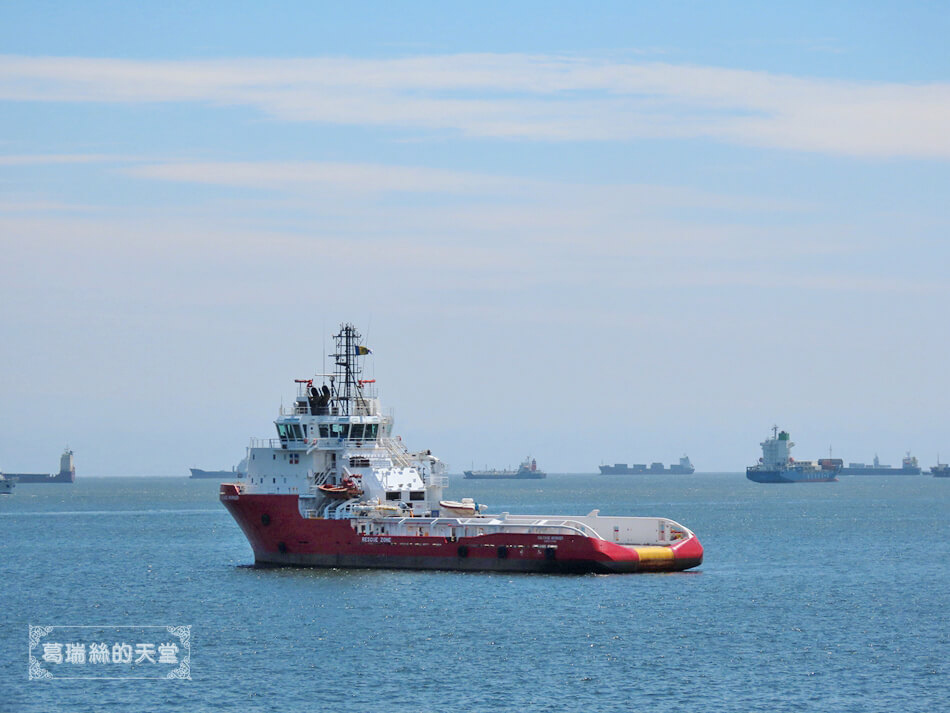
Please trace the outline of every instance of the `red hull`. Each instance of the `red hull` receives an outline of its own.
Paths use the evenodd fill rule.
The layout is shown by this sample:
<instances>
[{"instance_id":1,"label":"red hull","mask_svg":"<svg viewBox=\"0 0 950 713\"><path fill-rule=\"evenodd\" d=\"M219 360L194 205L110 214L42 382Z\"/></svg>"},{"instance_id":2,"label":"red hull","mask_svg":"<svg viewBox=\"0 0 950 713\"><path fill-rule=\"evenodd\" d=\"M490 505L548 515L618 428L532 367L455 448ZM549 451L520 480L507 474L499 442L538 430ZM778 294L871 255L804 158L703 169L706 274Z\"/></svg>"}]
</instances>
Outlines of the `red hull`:
<instances>
[{"instance_id":1,"label":"red hull","mask_svg":"<svg viewBox=\"0 0 950 713\"><path fill-rule=\"evenodd\" d=\"M510 571L527 572L613 573L655 571L679 571L698 566L702 562L703 548L694 535L668 548L637 548L577 535L549 535L502 533L456 539L431 536L368 536L357 533L346 520L306 519L299 514L297 494L241 494L233 484L221 484L221 501L240 525L252 547L257 565Z\"/></svg>"}]
</instances>

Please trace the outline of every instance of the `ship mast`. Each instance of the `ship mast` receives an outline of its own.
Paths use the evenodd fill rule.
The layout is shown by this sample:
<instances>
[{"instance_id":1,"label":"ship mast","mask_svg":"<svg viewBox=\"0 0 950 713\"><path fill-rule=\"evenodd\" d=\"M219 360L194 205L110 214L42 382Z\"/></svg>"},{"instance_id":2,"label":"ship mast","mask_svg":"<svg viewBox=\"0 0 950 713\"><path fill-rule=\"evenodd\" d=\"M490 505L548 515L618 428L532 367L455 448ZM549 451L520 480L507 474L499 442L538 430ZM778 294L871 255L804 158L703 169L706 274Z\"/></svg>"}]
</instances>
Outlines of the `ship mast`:
<instances>
[{"instance_id":1,"label":"ship mast","mask_svg":"<svg viewBox=\"0 0 950 713\"><path fill-rule=\"evenodd\" d=\"M336 402L340 415L352 415L352 406L356 401L363 402L362 386L359 379L362 370L359 357L371 352L360 344L361 335L351 323L341 324L340 331L334 336L335 344L335 353L328 355L334 358L335 366L335 373L331 380L334 401Z\"/></svg>"}]
</instances>

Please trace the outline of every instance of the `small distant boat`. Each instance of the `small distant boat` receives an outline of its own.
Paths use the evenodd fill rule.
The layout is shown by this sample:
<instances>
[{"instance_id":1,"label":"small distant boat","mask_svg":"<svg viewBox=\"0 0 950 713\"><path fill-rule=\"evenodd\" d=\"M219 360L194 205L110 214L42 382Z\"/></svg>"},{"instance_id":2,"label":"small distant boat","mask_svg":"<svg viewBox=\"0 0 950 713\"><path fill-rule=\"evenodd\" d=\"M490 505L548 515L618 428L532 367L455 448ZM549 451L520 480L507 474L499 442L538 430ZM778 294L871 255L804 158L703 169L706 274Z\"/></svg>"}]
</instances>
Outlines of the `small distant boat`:
<instances>
[{"instance_id":1,"label":"small distant boat","mask_svg":"<svg viewBox=\"0 0 950 713\"><path fill-rule=\"evenodd\" d=\"M931 474L933 477L944 478L950 478L950 465L939 462L939 455L938 457L938 463L931 467Z\"/></svg>"},{"instance_id":2,"label":"small distant boat","mask_svg":"<svg viewBox=\"0 0 950 713\"><path fill-rule=\"evenodd\" d=\"M460 501L443 500L439 501L439 507L446 515L468 517L474 517L482 508L471 498L464 498Z\"/></svg>"},{"instance_id":3,"label":"small distant boat","mask_svg":"<svg viewBox=\"0 0 950 713\"><path fill-rule=\"evenodd\" d=\"M15 486L15 481L5 478L1 472L0 475L0 494L11 494Z\"/></svg>"}]
</instances>

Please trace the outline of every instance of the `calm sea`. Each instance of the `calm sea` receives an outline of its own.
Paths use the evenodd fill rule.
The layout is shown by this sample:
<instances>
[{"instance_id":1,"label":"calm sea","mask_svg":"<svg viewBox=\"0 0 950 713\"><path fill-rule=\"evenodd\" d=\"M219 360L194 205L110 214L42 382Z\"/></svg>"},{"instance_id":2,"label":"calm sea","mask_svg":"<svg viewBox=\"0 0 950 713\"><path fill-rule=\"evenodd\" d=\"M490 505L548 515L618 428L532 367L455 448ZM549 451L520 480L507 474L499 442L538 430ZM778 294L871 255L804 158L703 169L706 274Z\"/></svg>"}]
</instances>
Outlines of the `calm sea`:
<instances>
[{"instance_id":1,"label":"calm sea","mask_svg":"<svg viewBox=\"0 0 950 713\"><path fill-rule=\"evenodd\" d=\"M217 482L176 478L82 478L74 485L19 485L14 495L0 498L0 710L22 712L109 710L231 711L923 711L948 710L950 701L950 481L928 477L847 477L830 484L756 485L737 473L686 476L553 475L543 481L495 483L454 478L449 497L473 496L496 511L555 514L619 514L668 516L695 530L706 548L705 564L688 573L646 575L566 576L380 571L256 570L244 536L217 500ZM191 625L191 680L28 680L28 625Z\"/></svg>"}]
</instances>

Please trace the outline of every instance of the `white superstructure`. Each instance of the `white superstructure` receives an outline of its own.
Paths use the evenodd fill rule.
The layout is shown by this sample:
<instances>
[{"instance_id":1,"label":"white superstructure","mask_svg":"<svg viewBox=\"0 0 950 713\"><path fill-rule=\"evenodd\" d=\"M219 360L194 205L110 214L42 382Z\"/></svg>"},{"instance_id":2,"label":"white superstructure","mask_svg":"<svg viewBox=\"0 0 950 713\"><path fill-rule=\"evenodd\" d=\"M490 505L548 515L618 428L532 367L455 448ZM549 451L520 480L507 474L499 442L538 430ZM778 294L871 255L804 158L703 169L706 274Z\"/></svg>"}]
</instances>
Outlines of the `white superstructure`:
<instances>
[{"instance_id":1,"label":"white superstructure","mask_svg":"<svg viewBox=\"0 0 950 713\"><path fill-rule=\"evenodd\" d=\"M275 423L277 438L253 439L247 453L247 475L242 484L242 492L249 494L298 494L302 515L312 517L350 517L357 502L361 508L419 516L437 512L444 488L447 484L446 465L428 451L411 453L393 433L393 417L383 414L373 381L360 379L359 357L370 352L359 343L360 336L351 325L343 325L336 337L335 372L297 381L297 393L293 406L281 408ZM347 487L353 497L348 497L341 491ZM341 493L329 493L331 488L339 488Z\"/></svg>"},{"instance_id":2,"label":"white superstructure","mask_svg":"<svg viewBox=\"0 0 950 713\"><path fill-rule=\"evenodd\" d=\"M795 445L790 439L788 432L784 431L779 432L777 426L773 428L773 437L760 443L763 453L761 462L764 469L784 469L789 464L791 448Z\"/></svg>"}]
</instances>

